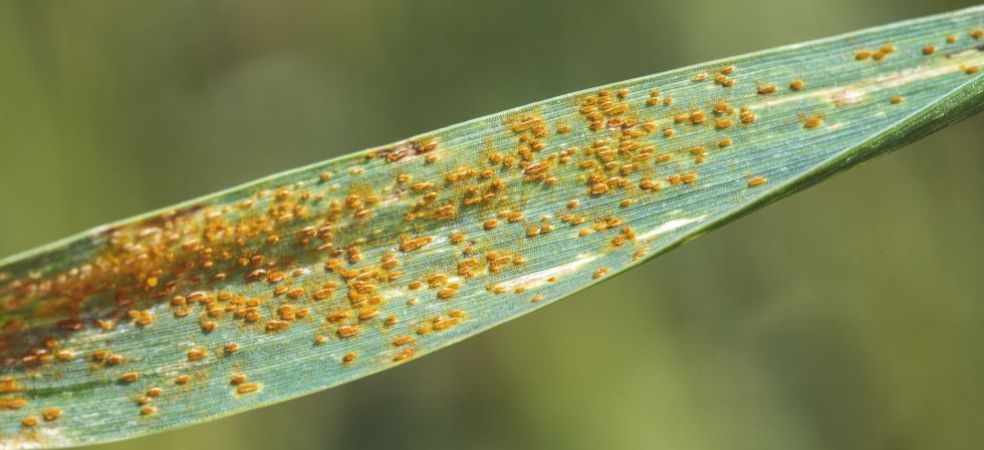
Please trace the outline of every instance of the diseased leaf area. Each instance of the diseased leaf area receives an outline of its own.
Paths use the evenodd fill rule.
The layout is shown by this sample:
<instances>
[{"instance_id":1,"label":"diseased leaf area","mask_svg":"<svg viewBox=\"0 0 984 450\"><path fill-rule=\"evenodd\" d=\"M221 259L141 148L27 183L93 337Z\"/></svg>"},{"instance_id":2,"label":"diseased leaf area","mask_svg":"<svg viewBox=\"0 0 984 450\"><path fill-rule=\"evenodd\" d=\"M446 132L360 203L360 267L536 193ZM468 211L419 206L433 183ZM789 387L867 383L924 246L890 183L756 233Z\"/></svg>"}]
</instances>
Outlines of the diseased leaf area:
<instances>
[{"instance_id":1,"label":"diseased leaf area","mask_svg":"<svg viewBox=\"0 0 984 450\"><path fill-rule=\"evenodd\" d=\"M978 8L710 63L560 97L454 126L399 143L281 174L157 213L89 232L0 262L1 323L0 438L6 447L65 446L120 439L193 423L320 390L400 364L571 294L770 200L974 112L981 104L980 64L984 63L984 10Z\"/></svg>"}]
</instances>

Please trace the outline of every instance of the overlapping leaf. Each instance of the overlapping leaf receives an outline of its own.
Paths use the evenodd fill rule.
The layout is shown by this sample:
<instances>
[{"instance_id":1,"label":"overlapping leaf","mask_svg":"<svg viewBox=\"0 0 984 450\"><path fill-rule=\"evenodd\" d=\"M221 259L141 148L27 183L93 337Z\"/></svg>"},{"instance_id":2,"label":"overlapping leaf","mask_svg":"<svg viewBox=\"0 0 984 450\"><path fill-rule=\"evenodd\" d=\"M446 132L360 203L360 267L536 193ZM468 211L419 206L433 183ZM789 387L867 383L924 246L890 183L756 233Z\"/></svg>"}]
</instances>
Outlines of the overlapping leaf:
<instances>
[{"instance_id":1,"label":"overlapping leaf","mask_svg":"<svg viewBox=\"0 0 984 450\"><path fill-rule=\"evenodd\" d=\"M0 262L0 353L0 439L5 447L58 447L121 439L211 419L334 386L405 362L569 295L770 201L963 118L982 108L984 89L977 67L984 62L984 9L976 8L709 63L568 95L467 122L400 142L281 174L177 206L100 228Z\"/></svg>"}]
</instances>

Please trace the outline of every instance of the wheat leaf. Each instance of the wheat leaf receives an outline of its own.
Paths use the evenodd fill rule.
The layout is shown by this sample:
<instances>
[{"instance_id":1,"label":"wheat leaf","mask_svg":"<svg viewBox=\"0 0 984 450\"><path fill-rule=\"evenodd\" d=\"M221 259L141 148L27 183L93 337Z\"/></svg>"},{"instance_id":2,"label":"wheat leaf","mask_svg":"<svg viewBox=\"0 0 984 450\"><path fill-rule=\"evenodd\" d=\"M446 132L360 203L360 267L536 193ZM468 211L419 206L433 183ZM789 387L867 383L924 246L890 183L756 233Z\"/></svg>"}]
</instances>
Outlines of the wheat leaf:
<instances>
[{"instance_id":1,"label":"wheat leaf","mask_svg":"<svg viewBox=\"0 0 984 450\"><path fill-rule=\"evenodd\" d=\"M1 322L0 443L3 447L60 447L117 440L201 422L335 386L415 359L588 287L751 210L966 117L983 107L984 81L976 69L984 62L984 8L979 7L694 66L563 96L470 121L388 145L284 173L166 209L112 224L0 261Z\"/></svg>"}]
</instances>

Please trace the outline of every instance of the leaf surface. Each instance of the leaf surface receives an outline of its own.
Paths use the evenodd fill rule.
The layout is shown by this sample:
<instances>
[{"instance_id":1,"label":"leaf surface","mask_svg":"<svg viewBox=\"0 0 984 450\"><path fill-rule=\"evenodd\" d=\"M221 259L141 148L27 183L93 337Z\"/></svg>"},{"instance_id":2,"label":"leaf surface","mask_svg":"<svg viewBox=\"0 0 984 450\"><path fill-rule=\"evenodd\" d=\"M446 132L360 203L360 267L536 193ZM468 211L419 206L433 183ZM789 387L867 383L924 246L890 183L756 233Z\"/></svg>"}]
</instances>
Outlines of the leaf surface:
<instances>
[{"instance_id":1,"label":"leaf surface","mask_svg":"<svg viewBox=\"0 0 984 450\"><path fill-rule=\"evenodd\" d=\"M984 106L984 82L977 69L984 61L984 8L979 7L703 64L565 95L270 177L146 215L112 224L0 261L0 441L4 447L61 447L116 440L201 422L324 389L401 364L582 290L769 202L966 117Z\"/></svg>"}]
</instances>

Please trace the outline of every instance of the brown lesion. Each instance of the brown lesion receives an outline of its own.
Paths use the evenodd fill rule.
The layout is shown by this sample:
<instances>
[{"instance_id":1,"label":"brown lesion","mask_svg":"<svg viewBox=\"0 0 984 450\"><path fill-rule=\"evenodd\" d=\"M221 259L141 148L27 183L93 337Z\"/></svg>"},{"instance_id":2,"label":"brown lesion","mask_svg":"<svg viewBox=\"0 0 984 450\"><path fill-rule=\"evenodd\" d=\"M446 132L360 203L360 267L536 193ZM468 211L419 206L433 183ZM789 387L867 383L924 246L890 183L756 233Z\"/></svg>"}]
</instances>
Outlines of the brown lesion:
<instances>
[{"instance_id":1,"label":"brown lesion","mask_svg":"<svg viewBox=\"0 0 984 450\"><path fill-rule=\"evenodd\" d=\"M366 158L381 158L390 163L399 161L407 157L422 155L431 152L437 148L437 140L434 138L425 138L418 140L409 140L391 147L385 148L368 153Z\"/></svg>"},{"instance_id":2,"label":"brown lesion","mask_svg":"<svg viewBox=\"0 0 984 450\"><path fill-rule=\"evenodd\" d=\"M281 223L263 212L246 212L233 221L226 220L223 214L209 214L205 204L197 204L138 222L100 231L97 245L84 250L92 256L70 268L47 276L23 276L0 286L0 308L3 322L0 329L0 354L4 365L29 367L55 361L54 352L40 344L46 340L67 341L72 334L91 329L108 331L105 324L130 323L146 327L153 323L143 311L168 300L179 291L198 289L210 290L227 277L244 276L255 269L247 264L238 264L245 256L258 252L263 245L253 237L264 236L283 228L293 228L293 222ZM49 255L24 261L12 267L13 274L45 263ZM279 248L261 250L282 254L291 242L286 242ZM280 264L291 265L295 258L281 258ZM240 227L230 234L230 227Z\"/></svg>"}]
</instances>

